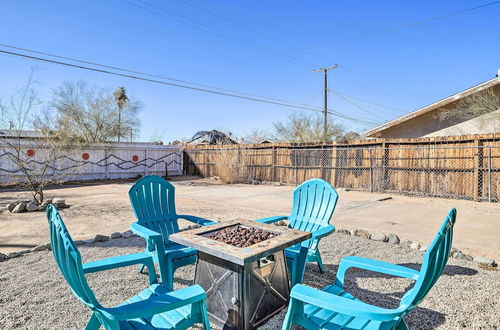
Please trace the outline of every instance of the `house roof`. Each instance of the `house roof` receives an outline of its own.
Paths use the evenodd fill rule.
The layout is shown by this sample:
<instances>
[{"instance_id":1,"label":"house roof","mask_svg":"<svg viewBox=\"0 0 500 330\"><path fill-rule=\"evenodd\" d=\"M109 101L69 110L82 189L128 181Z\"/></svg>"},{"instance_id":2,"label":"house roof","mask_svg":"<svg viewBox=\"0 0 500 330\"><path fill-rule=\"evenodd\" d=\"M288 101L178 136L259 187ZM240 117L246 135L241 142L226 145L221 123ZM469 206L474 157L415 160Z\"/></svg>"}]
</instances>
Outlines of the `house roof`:
<instances>
[{"instance_id":1,"label":"house roof","mask_svg":"<svg viewBox=\"0 0 500 330\"><path fill-rule=\"evenodd\" d=\"M39 138L43 137L43 134L36 130L18 130L4 129L0 129L0 138Z\"/></svg>"},{"instance_id":2,"label":"house roof","mask_svg":"<svg viewBox=\"0 0 500 330\"><path fill-rule=\"evenodd\" d=\"M419 116L429 112L433 111L469 95L473 94L482 90L493 86L500 83L500 75L498 75L494 78L477 85L452 95L440 100L436 102L423 107L386 123L365 132L364 135L368 137L375 135L375 134L388 129L401 123Z\"/></svg>"}]
</instances>

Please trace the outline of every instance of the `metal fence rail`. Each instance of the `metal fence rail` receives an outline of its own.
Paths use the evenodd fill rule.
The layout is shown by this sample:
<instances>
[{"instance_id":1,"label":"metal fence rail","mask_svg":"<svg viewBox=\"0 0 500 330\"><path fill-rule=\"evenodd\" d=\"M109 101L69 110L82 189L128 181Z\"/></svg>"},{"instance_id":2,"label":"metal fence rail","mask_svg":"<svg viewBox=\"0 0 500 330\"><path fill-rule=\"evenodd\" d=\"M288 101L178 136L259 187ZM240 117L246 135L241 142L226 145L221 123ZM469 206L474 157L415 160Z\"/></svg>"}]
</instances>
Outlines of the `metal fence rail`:
<instances>
[{"instance_id":1,"label":"metal fence rail","mask_svg":"<svg viewBox=\"0 0 500 330\"><path fill-rule=\"evenodd\" d=\"M437 145L419 146L388 146L352 147L326 146L320 148L247 148L197 149L184 150L184 173L206 176L217 175L217 154L223 152L237 153L238 164L248 180L255 180L298 184L310 178L321 178L329 182L335 187L363 191L395 193L416 196L426 196L494 202L500 202L500 145L454 146L441 146Z\"/></svg>"}]
</instances>

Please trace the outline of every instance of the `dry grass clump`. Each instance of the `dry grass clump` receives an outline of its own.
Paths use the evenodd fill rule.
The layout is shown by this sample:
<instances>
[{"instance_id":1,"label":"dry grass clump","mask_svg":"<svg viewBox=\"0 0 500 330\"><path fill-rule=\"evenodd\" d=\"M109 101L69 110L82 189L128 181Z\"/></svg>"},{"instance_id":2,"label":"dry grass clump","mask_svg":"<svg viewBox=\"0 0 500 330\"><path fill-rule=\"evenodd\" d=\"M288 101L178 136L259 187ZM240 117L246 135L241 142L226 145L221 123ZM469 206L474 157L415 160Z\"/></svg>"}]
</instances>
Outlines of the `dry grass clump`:
<instances>
[{"instance_id":1,"label":"dry grass clump","mask_svg":"<svg viewBox=\"0 0 500 330\"><path fill-rule=\"evenodd\" d=\"M215 164L215 168L216 174L220 179L224 183L228 184L237 183L243 183L248 181L248 172L246 167L244 163L244 159L237 148L228 148L223 146L219 146L212 155L213 159L212 160Z\"/></svg>"}]
</instances>

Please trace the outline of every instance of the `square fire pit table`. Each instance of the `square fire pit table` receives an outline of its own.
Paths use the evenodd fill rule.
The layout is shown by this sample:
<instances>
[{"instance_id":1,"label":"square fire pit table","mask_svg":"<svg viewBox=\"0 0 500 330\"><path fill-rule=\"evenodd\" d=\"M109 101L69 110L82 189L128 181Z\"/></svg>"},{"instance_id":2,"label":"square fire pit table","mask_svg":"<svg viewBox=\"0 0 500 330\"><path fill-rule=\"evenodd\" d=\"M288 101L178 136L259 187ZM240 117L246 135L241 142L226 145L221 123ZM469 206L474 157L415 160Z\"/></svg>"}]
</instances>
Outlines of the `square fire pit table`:
<instances>
[{"instance_id":1,"label":"square fire pit table","mask_svg":"<svg viewBox=\"0 0 500 330\"><path fill-rule=\"evenodd\" d=\"M223 329L254 329L264 323L288 304L290 291L290 287L284 249L311 238L311 234L282 226L278 226L245 220L234 220L173 234L168 237L171 241L191 247L198 250L198 260L196 265L195 282L203 287L207 294L207 308L211 322Z\"/></svg>"}]
</instances>

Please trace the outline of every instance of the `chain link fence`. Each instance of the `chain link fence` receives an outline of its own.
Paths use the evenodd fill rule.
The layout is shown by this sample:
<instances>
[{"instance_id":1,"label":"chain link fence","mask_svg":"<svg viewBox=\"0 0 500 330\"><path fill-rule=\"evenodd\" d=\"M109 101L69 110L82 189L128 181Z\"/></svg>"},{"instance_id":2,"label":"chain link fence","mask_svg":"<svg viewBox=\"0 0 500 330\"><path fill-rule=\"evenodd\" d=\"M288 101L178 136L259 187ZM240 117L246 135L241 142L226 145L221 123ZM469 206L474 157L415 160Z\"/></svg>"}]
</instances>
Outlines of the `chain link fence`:
<instances>
[{"instance_id":1,"label":"chain link fence","mask_svg":"<svg viewBox=\"0 0 500 330\"><path fill-rule=\"evenodd\" d=\"M448 146L431 145L427 146L390 146L350 147L328 146L321 148L263 148L259 149L229 148L184 150L185 174L208 176L216 176L223 169L220 160L220 152L232 154L232 171L238 168L238 177L246 181L280 182L298 185L304 181L313 178L321 178L331 183L334 187L371 192L394 193L415 196L427 196L493 202L500 202L500 145L466 146Z\"/></svg>"}]
</instances>

